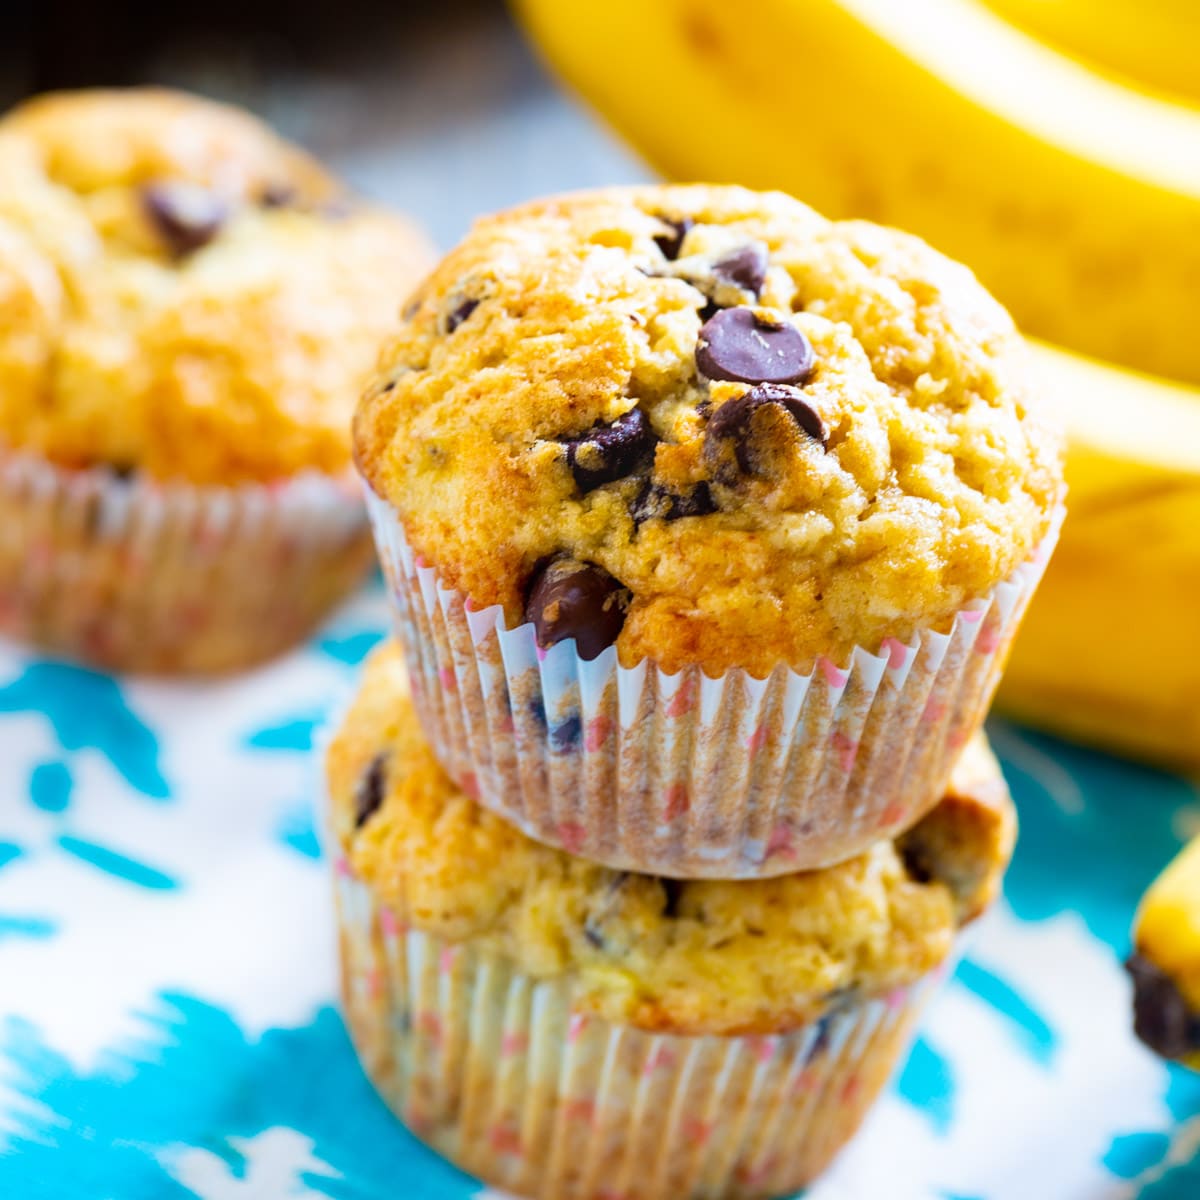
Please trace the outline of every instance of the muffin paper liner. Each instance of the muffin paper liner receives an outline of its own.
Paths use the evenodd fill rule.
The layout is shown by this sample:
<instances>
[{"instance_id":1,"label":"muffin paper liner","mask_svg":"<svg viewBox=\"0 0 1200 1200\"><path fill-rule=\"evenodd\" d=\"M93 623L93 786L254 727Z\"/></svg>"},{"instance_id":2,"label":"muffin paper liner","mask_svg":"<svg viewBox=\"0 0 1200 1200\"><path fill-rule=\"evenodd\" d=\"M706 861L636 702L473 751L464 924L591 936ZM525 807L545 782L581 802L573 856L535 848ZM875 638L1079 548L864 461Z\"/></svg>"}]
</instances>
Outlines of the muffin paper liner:
<instances>
[{"instance_id":1,"label":"muffin paper liner","mask_svg":"<svg viewBox=\"0 0 1200 1200\"><path fill-rule=\"evenodd\" d=\"M269 658L303 639L332 607L354 588L371 564L370 536L357 479L306 473L276 485L209 487L159 483L137 474L126 481L106 469L67 470L34 455L0 449L0 632L46 649L110 669L159 672L227 670Z\"/></svg>"},{"instance_id":2,"label":"muffin paper liner","mask_svg":"<svg viewBox=\"0 0 1200 1200\"><path fill-rule=\"evenodd\" d=\"M855 1130L907 1046L915 1019L939 972L883 998L852 1001L823 1017L783 1034L764 1036L689 1036L648 1032L584 1013L576 1007L570 978L537 981L500 956L405 927L337 857L335 870L344 1004L349 1029L365 1071L386 1102L412 1132L462 1168L493 1185L544 1200L648 1200L781 1195L802 1187L823 1170Z\"/></svg>"},{"instance_id":3,"label":"muffin paper liner","mask_svg":"<svg viewBox=\"0 0 1200 1200\"><path fill-rule=\"evenodd\" d=\"M888 638L878 655L857 647L844 667L822 657L807 676L781 666L761 680L738 668L712 679L695 666L670 676L647 662L622 668L612 646L590 662L578 657L573 639L541 651L531 622L508 630L500 606L475 611L460 593L441 585L433 568L416 559L394 509L368 489L367 502L407 658L417 712L440 762L463 790L537 840L616 868L674 877L755 878L833 865L914 824L940 799L957 753L982 723L1021 619L1057 540L1061 510L1034 556L985 596L963 607L948 632L922 631L908 644Z\"/></svg>"}]
</instances>

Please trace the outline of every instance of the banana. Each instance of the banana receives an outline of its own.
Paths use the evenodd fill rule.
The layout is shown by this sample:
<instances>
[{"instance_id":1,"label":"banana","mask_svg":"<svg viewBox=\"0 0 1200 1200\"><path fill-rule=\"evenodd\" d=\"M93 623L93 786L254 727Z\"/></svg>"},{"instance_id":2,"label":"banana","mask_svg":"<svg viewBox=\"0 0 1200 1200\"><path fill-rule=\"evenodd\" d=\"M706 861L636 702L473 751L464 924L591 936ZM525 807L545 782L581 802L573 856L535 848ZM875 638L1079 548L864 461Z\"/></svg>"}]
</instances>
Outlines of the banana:
<instances>
[{"instance_id":1,"label":"banana","mask_svg":"<svg viewBox=\"0 0 1200 1200\"><path fill-rule=\"evenodd\" d=\"M1098 67L1127 77L1133 83L1175 93L1192 103L1200 102L1200 70L1197 66L1197 49L1200 45L1200 7L1192 0L1108 0L1100 14L1095 0L985 0L992 9L1043 40Z\"/></svg>"},{"instance_id":2,"label":"banana","mask_svg":"<svg viewBox=\"0 0 1200 1200\"><path fill-rule=\"evenodd\" d=\"M1068 432L1069 513L1058 548L1017 639L997 704L1016 717L1113 750L1189 768L1200 767L1200 655L1196 650L1200 589L1200 389L1166 383L1033 343L1032 352L1046 401Z\"/></svg>"},{"instance_id":3,"label":"banana","mask_svg":"<svg viewBox=\"0 0 1200 1200\"><path fill-rule=\"evenodd\" d=\"M1173 860L1145 894L1137 915L1134 930L1134 953L1127 965L1134 982L1134 1023L1137 1034L1150 1047L1167 1058L1177 1059L1196 1069L1200 1069L1200 837L1196 837Z\"/></svg>"},{"instance_id":4,"label":"banana","mask_svg":"<svg viewBox=\"0 0 1200 1200\"><path fill-rule=\"evenodd\" d=\"M1042 45L976 0L762 0L752 5L707 0L513 0L519 16L550 62L668 177L735 180L753 187L783 187L832 217L863 216L908 228L970 265L1028 331L1071 348L1179 380L1200 382L1200 342L1195 327L1200 282L1200 112L1121 85Z\"/></svg>"}]
</instances>

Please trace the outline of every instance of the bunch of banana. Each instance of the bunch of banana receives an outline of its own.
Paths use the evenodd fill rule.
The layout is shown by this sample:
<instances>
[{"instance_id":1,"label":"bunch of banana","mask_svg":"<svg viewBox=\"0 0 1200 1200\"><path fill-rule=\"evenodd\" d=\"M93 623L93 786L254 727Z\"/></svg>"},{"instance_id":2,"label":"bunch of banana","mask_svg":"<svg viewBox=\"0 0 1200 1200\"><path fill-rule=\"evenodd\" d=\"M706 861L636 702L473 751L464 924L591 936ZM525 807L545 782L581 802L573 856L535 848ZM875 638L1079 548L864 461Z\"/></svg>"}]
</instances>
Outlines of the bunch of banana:
<instances>
[{"instance_id":1,"label":"bunch of banana","mask_svg":"<svg viewBox=\"0 0 1200 1200\"><path fill-rule=\"evenodd\" d=\"M516 9L550 61L668 178L725 180L788 191L830 217L864 217L905 228L969 265L1029 333L1107 360L1182 380L1200 383L1200 343L1195 327L1200 274L1200 110L1127 87L1040 43L978 0L762 0L750 5L714 0L515 0ZM1189 56L1192 78L1197 72L1196 45L1183 42L1172 53Z\"/></svg>"},{"instance_id":2,"label":"bunch of banana","mask_svg":"<svg viewBox=\"0 0 1200 1200\"><path fill-rule=\"evenodd\" d=\"M1200 1070L1200 836L1187 845L1146 893L1139 911L1134 932L1135 950L1127 965L1134 982L1135 1031L1146 1044L1165 1057L1179 1060Z\"/></svg>"},{"instance_id":3,"label":"bunch of banana","mask_svg":"<svg viewBox=\"0 0 1200 1200\"><path fill-rule=\"evenodd\" d=\"M552 63L668 177L728 180L788 190L828 215L869 217L912 230L971 266L1029 332L1123 368L1038 346L1034 350L1069 429L1070 512L1058 550L1016 646L1000 701L1020 716L1111 749L1200 766L1200 655L1189 651L1200 631L1200 385L1200 110L1091 69L1083 59L1131 74L1135 39L1113 36L1115 13L1157 47L1154 62L1176 75L1149 75L1142 83L1200 92L1194 0L1108 0L1101 21L1091 0L762 0L751 6L708 0L514 0L519 15ZM1054 40L1071 55L1046 46L1007 18Z\"/></svg>"}]
</instances>

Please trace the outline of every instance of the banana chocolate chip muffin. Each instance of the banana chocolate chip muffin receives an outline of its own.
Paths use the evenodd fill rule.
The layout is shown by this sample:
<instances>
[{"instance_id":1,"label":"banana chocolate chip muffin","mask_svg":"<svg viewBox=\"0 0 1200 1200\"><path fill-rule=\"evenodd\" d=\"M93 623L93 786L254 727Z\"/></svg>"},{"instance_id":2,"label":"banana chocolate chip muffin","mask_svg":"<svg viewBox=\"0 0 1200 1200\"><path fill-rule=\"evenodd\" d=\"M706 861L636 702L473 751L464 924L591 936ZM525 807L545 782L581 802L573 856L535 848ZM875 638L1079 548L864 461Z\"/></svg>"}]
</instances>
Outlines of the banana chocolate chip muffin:
<instances>
[{"instance_id":1,"label":"banana chocolate chip muffin","mask_svg":"<svg viewBox=\"0 0 1200 1200\"><path fill-rule=\"evenodd\" d=\"M981 721L1008 644L1053 534L1062 488L1059 438L1040 420L1022 343L1009 317L966 271L908 235L862 222L830 222L788 197L721 186L625 188L546 200L483 220L428 278L387 347L355 419L355 459L373 491L380 536L420 676L418 703L434 744L455 776L537 836L623 866L723 874L824 865L916 820L937 795L957 751ZM705 825L672 834L692 850L661 854L645 844L686 805ZM765 678L781 684L777 712L741 714ZM550 790L595 801L584 815L555 810ZM707 678L728 684L719 705L693 704ZM747 763L746 744L771 763L765 780ZM528 624L525 653L505 634ZM704 723L719 710L725 732Z\"/></svg>"},{"instance_id":2,"label":"banana chocolate chip muffin","mask_svg":"<svg viewBox=\"0 0 1200 1200\"><path fill-rule=\"evenodd\" d=\"M424 237L404 220L353 201L319 165L245 113L198 98L160 90L74 92L35 99L0 119L0 507L8 534L0 552L0 627L40 643L112 666L153 669L222 669L267 656L300 637L358 580L369 562L365 525L350 469L349 420L380 341L432 257Z\"/></svg>"},{"instance_id":3,"label":"banana chocolate chip muffin","mask_svg":"<svg viewBox=\"0 0 1200 1200\"><path fill-rule=\"evenodd\" d=\"M677 881L611 870L530 840L463 794L438 765L414 714L400 652L393 646L377 651L367 666L360 694L329 745L327 765L330 834L337 860L344 994L349 1025L365 1067L385 1098L412 1129L455 1161L500 1186L543 1197L772 1195L800 1187L818 1173L855 1128L899 1056L928 985L952 955L957 930L990 904L1011 851L1015 821L1006 788L981 735L966 748L942 802L908 833L827 870L743 882Z\"/></svg>"}]
</instances>

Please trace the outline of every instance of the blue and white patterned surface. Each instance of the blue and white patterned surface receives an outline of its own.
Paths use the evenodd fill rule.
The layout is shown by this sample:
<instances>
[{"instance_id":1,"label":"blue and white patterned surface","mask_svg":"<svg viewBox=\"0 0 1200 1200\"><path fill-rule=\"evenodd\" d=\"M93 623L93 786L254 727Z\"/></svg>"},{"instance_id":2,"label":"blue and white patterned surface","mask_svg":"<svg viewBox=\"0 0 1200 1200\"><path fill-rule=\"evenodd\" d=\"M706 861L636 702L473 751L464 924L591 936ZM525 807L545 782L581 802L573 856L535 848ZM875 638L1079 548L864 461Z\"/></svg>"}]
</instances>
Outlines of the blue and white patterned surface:
<instances>
[{"instance_id":1,"label":"blue and white patterned surface","mask_svg":"<svg viewBox=\"0 0 1200 1200\"><path fill-rule=\"evenodd\" d=\"M378 586L351 604L309 648L235 681L198 685L116 680L0 650L0 1197L24 1200L242 1200L309 1196L357 1200L464 1200L483 1190L408 1138L375 1097L359 1071L335 1006L333 941L327 882L312 824L314 728L352 686L358 664L384 628L383 600ZM1143 887L1200 821L1200 801L1191 785L995 723L993 733L1018 799L1024 830L1002 906L981 926L956 976L931 1010L907 1065L859 1138L810 1200L1119 1200L1186 1200L1200 1196L1200 1079L1158 1062L1128 1034L1128 988L1121 969L1133 907Z\"/></svg>"}]
</instances>

